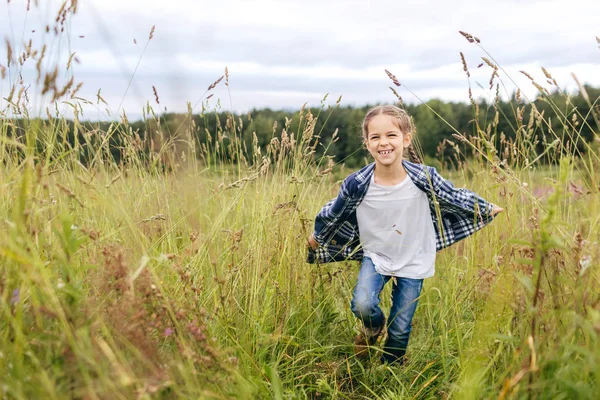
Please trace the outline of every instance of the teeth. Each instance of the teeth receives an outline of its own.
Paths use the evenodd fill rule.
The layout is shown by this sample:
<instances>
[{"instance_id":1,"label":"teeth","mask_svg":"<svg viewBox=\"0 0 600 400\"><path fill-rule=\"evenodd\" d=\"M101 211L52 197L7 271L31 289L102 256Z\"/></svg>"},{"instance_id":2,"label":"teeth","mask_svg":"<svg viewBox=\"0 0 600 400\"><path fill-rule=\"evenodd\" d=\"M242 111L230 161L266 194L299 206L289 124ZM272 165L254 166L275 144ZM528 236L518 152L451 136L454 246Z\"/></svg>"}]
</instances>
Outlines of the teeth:
<instances>
[{"instance_id":1,"label":"teeth","mask_svg":"<svg viewBox=\"0 0 600 400\"><path fill-rule=\"evenodd\" d=\"M383 151L378 152L383 155L388 154L389 154L393 151L391 150L387 150Z\"/></svg>"}]
</instances>

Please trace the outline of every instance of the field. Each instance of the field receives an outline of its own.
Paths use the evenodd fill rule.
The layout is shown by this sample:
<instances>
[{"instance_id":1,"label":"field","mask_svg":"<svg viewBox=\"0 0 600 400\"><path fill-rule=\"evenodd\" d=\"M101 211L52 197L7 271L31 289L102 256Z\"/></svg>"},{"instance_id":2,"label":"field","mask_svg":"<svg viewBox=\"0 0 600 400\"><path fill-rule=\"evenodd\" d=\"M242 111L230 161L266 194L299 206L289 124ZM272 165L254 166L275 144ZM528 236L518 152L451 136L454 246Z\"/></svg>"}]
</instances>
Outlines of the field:
<instances>
[{"instance_id":1,"label":"field","mask_svg":"<svg viewBox=\"0 0 600 400\"><path fill-rule=\"evenodd\" d=\"M464 184L506 209L491 225L474 236L438 254L436 277L427 280L415 319L407 365L399 368L378 364L375 348L371 362L355 359L351 344L357 325L348 306L358 267L354 262L323 265L305 264L306 240L315 214L336 193L340 181L310 157L315 137L308 124L298 127L297 142L281 132L264 155L257 147L255 165L191 162L172 171L132 158L127 166L100 162L87 166L79 162L78 150L55 146L52 160L27 145L4 136L2 187L0 370L2 395L7 398L270 398L474 398L489 397L512 398L594 398L598 395L600 308L597 289L599 190L586 184L591 179L584 161L564 158L556 168L501 169L475 158L463 163L459 172L447 172L456 185ZM61 132L61 120L31 121L26 132ZM335 175L341 177L349 172L337 165ZM389 291L386 287L384 306L389 307Z\"/></svg>"},{"instance_id":2,"label":"field","mask_svg":"<svg viewBox=\"0 0 600 400\"><path fill-rule=\"evenodd\" d=\"M197 143L195 126L186 119L175 133L162 131L159 119L149 107L145 117L157 126L156 135L141 137L128 130L128 121L104 131L58 115L36 118L17 108L22 99L17 86L0 125L0 399L92 399L259 398L354 399L439 398L560 399L600 397L600 269L600 180L597 174L600 163L597 100L590 100L591 114L582 116L575 108L552 106L553 116L537 112L534 106L515 101L512 119L518 133L514 139L501 138L494 118L468 135L457 132L446 144L454 162L440 170L458 186L465 186L506 209L492 224L468 239L438 253L435 277L426 280L417 311L405 366L381 365L376 345L367 361L354 357L352 341L359 327L348 306L358 270L357 262L316 265L306 264L307 241L317 211L336 194L341 180L352 171L326 152L330 142L322 143L314 122L336 112L339 102L303 110L298 121L274 128L269 146L249 145L238 137L237 120L232 117L215 128L209 143ZM580 130L594 114L593 140L582 139ZM559 120L565 134L557 135L550 120ZM385 311L389 310L390 286L382 296ZM552 140L542 146L535 142L540 132ZM53 87L57 100L72 90ZM473 102L474 115L484 112ZM486 112L497 113L493 103Z\"/></svg>"}]
</instances>

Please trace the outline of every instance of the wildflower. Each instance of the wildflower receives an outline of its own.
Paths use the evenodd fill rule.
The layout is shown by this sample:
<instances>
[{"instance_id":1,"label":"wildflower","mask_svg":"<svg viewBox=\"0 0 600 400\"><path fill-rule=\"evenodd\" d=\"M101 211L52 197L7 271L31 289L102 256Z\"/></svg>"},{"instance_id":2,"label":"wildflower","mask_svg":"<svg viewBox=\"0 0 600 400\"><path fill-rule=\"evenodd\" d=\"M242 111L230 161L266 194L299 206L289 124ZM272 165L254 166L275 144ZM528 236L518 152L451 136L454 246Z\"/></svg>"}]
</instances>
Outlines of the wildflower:
<instances>
[{"instance_id":1,"label":"wildflower","mask_svg":"<svg viewBox=\"0 0 600 400\"><path fill-rule=\"evenodd\" d=\"M581 269L580 270L580 275L581 277L590 266L592 261L590 256L588 254L580 259L579 264Z\"/></svg>"},{"instance_id":2,"label":"wildflower","mask_svg":"<svg viewBox=\"0 0 600 400\"><path fill-rule=\"evenodd\" d=\"M227 358L227 361L233 365L237 366L238 364L238 358L234 356L232 356Z\"/></svg>"},{"instance_id":3,"label":"wildflower","mask_svg":"<svg viewBox=\"0 0 600 400\"><path fill-rule=\"evenodd\" d=\"M166 328L164 332L164 336L167 337L171 336L173 333L174 332L172 328L168 327L170 328Z\"/></svg>"},{"instance_id":4,"label":"wildflower","mask_svg":"<svg viewBox=\"0 0 600 400\"><path fill-rule=\"evenodd\" d=\"M10 303L11 307L12 306L20 302L20 291L18 288L13 291Z\"/></svg>"}]
</instances>

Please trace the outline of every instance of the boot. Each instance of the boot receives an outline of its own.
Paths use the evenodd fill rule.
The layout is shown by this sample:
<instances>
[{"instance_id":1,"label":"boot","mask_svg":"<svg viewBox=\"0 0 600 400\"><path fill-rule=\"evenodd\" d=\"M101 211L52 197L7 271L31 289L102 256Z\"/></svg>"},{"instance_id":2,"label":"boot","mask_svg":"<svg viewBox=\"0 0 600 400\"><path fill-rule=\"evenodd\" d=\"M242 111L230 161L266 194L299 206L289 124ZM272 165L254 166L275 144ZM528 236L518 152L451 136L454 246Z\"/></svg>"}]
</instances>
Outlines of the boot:
<instances>
[{"instance_id":1,"label":"boot","mask_svg":"<svg viewBox=\"0 0 600 400\"><path fill-rule=\"evenodd\" d=\"M376 328L368 328L363 326L360 332L354 340L354 352L356 356L360 358L364 358L368 356L368 348L375 345L379 336L380 336L383 330L386 325L386 321L384 318L383 324Z\"/></svg>"}]
</instances>

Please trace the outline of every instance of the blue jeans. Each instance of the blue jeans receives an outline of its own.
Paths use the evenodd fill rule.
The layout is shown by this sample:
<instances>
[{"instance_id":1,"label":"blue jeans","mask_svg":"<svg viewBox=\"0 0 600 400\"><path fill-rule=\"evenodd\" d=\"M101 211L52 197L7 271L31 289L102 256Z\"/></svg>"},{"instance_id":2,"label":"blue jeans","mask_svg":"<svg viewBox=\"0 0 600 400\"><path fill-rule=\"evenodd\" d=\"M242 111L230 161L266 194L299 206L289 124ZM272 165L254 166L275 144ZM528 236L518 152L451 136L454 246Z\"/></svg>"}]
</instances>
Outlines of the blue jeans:
<instances>
[{"instance_id":1,"label":"blue jeans","mask_svg":"<svg viewBox=\"0 0 600 400\"><path fill-rule=\"evenodd\" d=\"M402 359L406 351L411 330L411 324L423 284L423 279L413 279L396 277L392 291L392 305L389 318L387 323L388 337L384 347L383 361L392 362ZM381 292L385 284L389 281L391 277L382 275L376 272L374 264L369 257L364 257L358 277L357 283L354 289L351 304L351 309L355 316L361 320L367 328L377 328L383 326L385 319L384 315L379 305Z\"/></svg>"}]
</instances>

